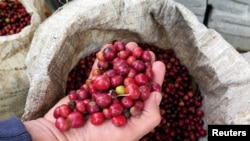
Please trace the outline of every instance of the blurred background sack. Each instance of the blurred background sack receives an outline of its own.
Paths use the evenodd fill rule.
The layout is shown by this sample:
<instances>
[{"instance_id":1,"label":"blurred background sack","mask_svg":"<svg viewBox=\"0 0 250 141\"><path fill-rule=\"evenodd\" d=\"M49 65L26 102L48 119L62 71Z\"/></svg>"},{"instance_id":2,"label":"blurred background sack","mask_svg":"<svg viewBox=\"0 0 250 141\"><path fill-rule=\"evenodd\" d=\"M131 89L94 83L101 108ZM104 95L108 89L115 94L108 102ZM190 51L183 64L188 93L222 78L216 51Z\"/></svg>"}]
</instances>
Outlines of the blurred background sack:
<instances>
[{"instance_id":1,"label":"blurred background sack","mask_svg":"<svg viewBox=\"0 0 250 141\"><path fill-rule=\"evenodd\" d=\"M9 33L7 35L6 30L2 29L0 32L3 34L5 31L5 35L0 36L0 114L0 119L5 119L11 116L16 116L21 117L24 111L24 107L26 100L27 95L29 88L29 82L26 71L27 67L25 64L25 61L28 50L35 31L41 22L45 19L44 10L44 0L18 0L25 9L27 11L25 12L20 7L19 11L15 11L18 8L14 7L9 9L16 12L10 12L6 11L5 15L10 13L15 14L11 17L18 16L22 14L27 12L31 17L24 20L29 20L29 24L23 27L24 21L20 20L22 18L15 20L16 28L21 27L21 31L10 35L12 29L9 29ZM2 8L8 9L2 5L6 5L2 3L6 2L8 3L6 6L16 6L9 3L12 2L10 1L0 1ZM12 22L4 21L9 24L12 24ZM1 10L2 13L4 10Z\"/></svg>"}]
</instances>

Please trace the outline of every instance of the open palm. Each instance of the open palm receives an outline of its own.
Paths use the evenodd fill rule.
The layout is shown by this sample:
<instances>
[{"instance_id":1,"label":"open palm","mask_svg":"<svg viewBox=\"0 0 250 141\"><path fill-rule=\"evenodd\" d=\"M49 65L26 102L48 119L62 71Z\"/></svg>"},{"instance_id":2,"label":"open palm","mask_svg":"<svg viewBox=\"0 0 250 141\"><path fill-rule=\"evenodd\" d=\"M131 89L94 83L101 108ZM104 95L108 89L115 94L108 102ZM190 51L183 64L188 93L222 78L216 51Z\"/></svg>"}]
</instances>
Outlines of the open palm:
<instances>
[{"instance_id":1,"label":"open palm","mask_svg":"<svg viewBox=\"0 0 250 141\"><path fill-rule=\"evenodd\" d=\"M138 117L133 117L129 118L125 126L121 127L116 126L109 120L104 121L102 124L97 126L92 124L88 119L83 127L77 128L71 128L70 130L62 132L57 129L54 124L56 119L53 116L53 112L56 107L60 105L68 103L69 101L68 96L59 101L45 116L34 121L38 126L42 126L39 128L43 128L44 132L37 135L43 138L43 141L45 138L58 140L83 141L112 141L110 140L134 141L138 140L157 126L161 122L161 117L159 111L159 106L161 99L161 93L157 92L152 92L149 98L145 101L144 108L141 115ZM154 81L161 85L163 81L164 77L165 69L165 65L161 62L153 60L152 64L152 68L154 75ZM96 63L93 66L94 69L96 67ZM152 55L152 58L155 58L153 53ZM33 138L38 138L37 136ZM52 138L49 136L53 136ZM128 48L131 49L133 48Z\"/></svg>"}]
</instances>

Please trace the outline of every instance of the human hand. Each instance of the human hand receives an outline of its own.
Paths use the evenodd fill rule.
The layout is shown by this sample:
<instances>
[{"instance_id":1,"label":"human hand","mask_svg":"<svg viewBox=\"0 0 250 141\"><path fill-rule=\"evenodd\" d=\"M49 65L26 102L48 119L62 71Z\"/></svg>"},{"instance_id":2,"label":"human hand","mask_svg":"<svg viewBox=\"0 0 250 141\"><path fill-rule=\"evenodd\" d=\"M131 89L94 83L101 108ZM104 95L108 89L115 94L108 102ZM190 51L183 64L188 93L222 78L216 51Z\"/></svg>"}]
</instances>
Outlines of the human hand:
<instances>
[{"instance_id":1,"label":"human hand","mask_svg":"<svg viewBox=\"0 0 250 141\"><path fill-rule=\"evenodd\" d=\"M71 128L70 130L62 132L58 130L55 126L55 119L53 116L53 112L55 108L61 105L69 102L68 97L65 97L61 100L43 117L36 120L25 122L26 127L31 134L34 141L43 140L56 140L87 141L97 141L102 140L107 141L113 140L134 141L138 140L153 129L160 123L161 119L159 109L159 105L162 97L160 92L152 92L149 98L145 101L145 105L141 115L138 117L130 117L127 122L125 126L121 127L117 127L112 124L110 120L105 121L105 122L98 126L94 125L87 120L83 127L77 128ZM154 75L154 81L162 85L164 77L165 71L165 65L161 62L153 60L152 64L152 68ZM151 58L155 58L153 53ZM92 67L95 68L96 64Z\"/></svg>"}]
</instances>

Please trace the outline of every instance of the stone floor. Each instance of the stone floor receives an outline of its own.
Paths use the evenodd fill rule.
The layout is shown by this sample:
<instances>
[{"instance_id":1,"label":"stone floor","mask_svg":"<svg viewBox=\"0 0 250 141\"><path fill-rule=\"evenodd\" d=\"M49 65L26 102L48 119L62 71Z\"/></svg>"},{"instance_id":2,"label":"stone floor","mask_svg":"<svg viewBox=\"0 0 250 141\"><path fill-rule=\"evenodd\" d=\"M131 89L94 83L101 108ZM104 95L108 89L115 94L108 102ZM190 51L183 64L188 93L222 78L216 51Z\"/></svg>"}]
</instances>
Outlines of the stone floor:
<instances>
[{"instance_id":1,"label":"stone floor","mask_svg":"<svg viewBox=\"0 0 250 141\"><path fill-rule=\"evenodd\" d=\"M177 2L181 3L196 15L200 22L204 23L208 28L210 28L214 29L220 33L223 37L226 40L239 51L242 52L246 52L250 51L250 0L174 0Z\"/></svg>"}]
</instances>

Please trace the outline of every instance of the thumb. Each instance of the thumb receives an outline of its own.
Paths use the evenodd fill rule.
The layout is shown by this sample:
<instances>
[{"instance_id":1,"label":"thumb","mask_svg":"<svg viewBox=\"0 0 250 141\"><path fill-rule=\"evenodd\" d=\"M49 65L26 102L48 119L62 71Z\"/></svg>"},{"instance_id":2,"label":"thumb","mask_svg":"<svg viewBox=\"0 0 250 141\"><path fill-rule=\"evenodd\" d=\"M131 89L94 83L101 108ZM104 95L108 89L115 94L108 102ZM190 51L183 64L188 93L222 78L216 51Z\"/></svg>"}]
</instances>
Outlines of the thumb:
<instances>
[{"instance_id":1,"label":"thumb","mask_svg":"<svg viewBox=\"0 0 250 141\"><path fill-rule=\"evenodd\" d=\"M151 93L149 98L145 101L144 111L142 112L146 112L144 113L148 114L146 113L157 112L158 114L159 110L159 106L162 99L162 96L160 92L157 92L155 91Z\"/></svg>"},{"instance_id":2,"label":"thumb","mask_svg":"<svg viewBox=\"0 0 250 141\"><path fill-rule=\"evenodd\" d=\"M146 100L145 103L144 109L142 114L141 118L145 118L142 120L148 120L152 121L150 122L153 127L152 128L152 129L160 123L161 117L160 112L160 108L159 106L162 99L162 96L160 92L152 92L149 98L149 99Z\"/></svg>"},{"instance_id":3,"label":"thumb","mask_svg":"<svg viewBox=\"0 0 250 141\"><path fill-rule=\"evenodd\" d=\"M159 124L161 120L160 110L159 105L161 101L162 97L161 93L157 92L152 92L150 96L145 102L144 110L140 116L141 117L135 117L131 118L132 126L137 128L132 128L134 133L137 133L138 137L138 139L142 137L146 134L153 130ZM131 128L130 129L131 131Z\"/></svg>"}]
</instances>

